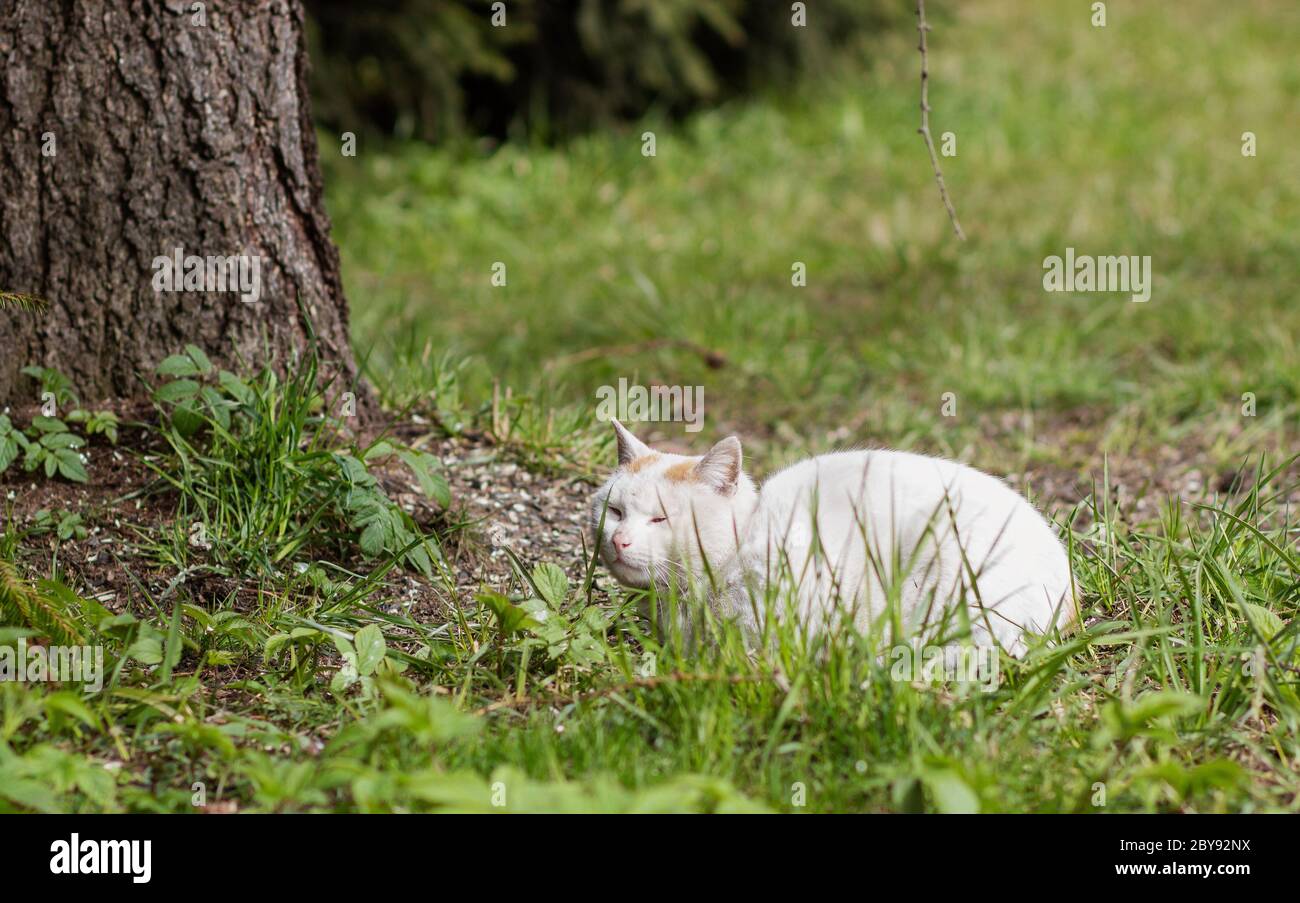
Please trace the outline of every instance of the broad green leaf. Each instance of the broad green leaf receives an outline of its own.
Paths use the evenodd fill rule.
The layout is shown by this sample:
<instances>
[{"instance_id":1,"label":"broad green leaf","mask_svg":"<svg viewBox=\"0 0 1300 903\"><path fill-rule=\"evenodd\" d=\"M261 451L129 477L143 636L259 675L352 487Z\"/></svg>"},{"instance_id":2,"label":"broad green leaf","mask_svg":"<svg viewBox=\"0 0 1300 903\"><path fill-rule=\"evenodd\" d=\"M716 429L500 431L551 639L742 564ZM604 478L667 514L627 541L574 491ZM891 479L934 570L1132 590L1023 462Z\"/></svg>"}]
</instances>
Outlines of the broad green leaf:
<instances>
[{"instance_id":1,"label":"broad green leaf","mask_svg":"<svg viewBox=\"0 0 1300 903\"><path fill-rule=\"evenodd\" d=\"M424 494L438 502L443 507L447 507L451 501L450 491L446 478L438 469L441 465L437 458L429 454L407 450L403 450L398 453L400 458L408 467L416 477Z\"/></svg>"},{"instance_id":2,"label":"broad green leaf","mask_svg":"<svg viewBox=\"0 0 1300 903\"><path fill-rule=\"evenodd\" d=\"M189 437L198 432L204 425L203 419L191 402L187 401L176 406L171 415L171 422L173 426L182 436Z\"/></svg>"},{"instance_id":3,"label":"broad green leaf","mask_svg":"<svg viewBox=\"0 0 1300 903\"><path fill-rule=\"evenodd\" d=\"M58 472L67 479L75 482L84 483L88 481L88 475L78 453L69 449L58 449L53 453L53 457L47 460L47 472L49 468L49 462L57 459Z\"/></svg>"},{"instance_id":4,"label":"broad green leaf","mask_svg":"<svg viewBox=\"0 0 1300 903\"><path fill-rule=\"evenodd\" d=\"M231 425L230 409L231 405L217 390L209 386L201 388L201 395L214 419L224 429L229 429Z\"/></svg>"},{"instance_id":5,"label":"broad green leaf","mask_svg":"<svg viewBox=\"0 0 1300 903\"><path fill-rule=\"evenodd\" d=\"M422 574L426 576L432 576L432 565L430 559L423 546L415 546L406 553L406 561L414 567Z\"/></svg>"},{"instance_id":6,"label":"broad green leaf","mask_svg":"<svg viewBox=\"0 0 1300 903\"><path fill-rule=\"evenodd\" d=\"M200 373L206 374L211 373L213 366L206 354L198 347L192 344L186 344L185 349L187 354L194 363Z\"/></svg>"},{"instance_id":7,"label":"broad green leaf","mask_svg":"<svg viewBox=\"0 0 1300 903\"><path fill-rule=\"evenodd\" d=\"M393 446L387 441L381 440L373 445L364 452L363 459L366 462L383 459L389 457L394 454L395 450Z\"/></svg>"},{"instance_id":8,"label":"broad green leaf","mask_svg":"<svg viewBox=\"0 0 1300 903\"><path fill-rule=\"evenodd\" d=\"M45 705L47 712L58 712L71 717L91 728L98 730L100 726L99 718L86 706L78 695L68 691L60 691L47 696L45 700Z\"/></svg>"},{"instance_id":9,"label":"broad green leaf","mask_svg":"<svg viewBox=\"0 0 1300 903\"><path fill-rule=\"evenodd\" d=\"M364 554L370 557L378 557L384 550L385 529L382 522L377 520L370 523L363 531L359 539L359 544Z\"/></svg>"},{"instance_id":10,"label":"broad green leaf","mask_svg":"<svg viewBox=\"0 0 1300 903\"><path fill-rule=\"evenodd\" d=\"M219 384L230 396L243 405L251 405L255 399L255 395L253 391L244 381L234 374L223 369L218 376Z\"/></svg>"},{"instance_id":11,"label":"broad green leaf","mask_svg":"<svg viewBox=\"0 0 1300 903\"><path fill-rule=\"evenodd\" d=\"M163 360L156 369L159 375L174 377L191 376L197 375L201 372L193 360L185 355L171 355Z\"/></svg>"},{"instance_id":12,"label":"broad green leaf","mask_svg":"<svg viewBox=\"0 0 1300 903\"><path fill-rule=\"evenodd\" d=\"M192 379L179 379L165 384L156 390L155 397L160 401L174 403L192 398L200 391L200 385Z\"/></svg>"},{"instance_id":13,"label":"broad green leaf","mask_svg":"<svg viewBox=\"0 0 1300 903\"><path fill-rule=\"evenodd\" d=\"M567 596L569 587L568 578L560 567L550 562L545 562L536 566L532 572L532 579L538 591L549 605L556 610L561 608Z\"/></svg>"},{"instance_id":14,"label":"broad green leaf","mask_svg":"<svg viewBox=\"0 0 1300 903\"><path fill-rule=\"evenodd\" d=\"M36 811L54 813L64 808L59 805L58 799L45 783L16 775L9 775L4 768L0 768L0 798L5 798L16 804Z\"/></svg>"},{"instance_id":15,"label":"broad green leaf","mask_svg":"<svg viewBox=\"0 0 1300 903\"><path fill-rule=\"evenodd\" d=\"M46 448L53 449L67 448L70 449L83 447L86 442L80 437L68 432L61 432L59 433L50 433L42 437L41 442Z\"/></svg>"},{"instance_id":16,"label":"broad green leaf","mask_svg":"<svg viewBox=\"0 0 1300 903\"><path fill-rule=\"evenodd\" d=\"M59 432L68 433L68 428L64 422L56 418L41 416L35 416L32 421L32 426L39 431L44 433Z\"/></svg>"},{"instance_id":17,"label":"broad green leaf","mask_svg":"<svg viewBox=\"0 0 1300 903\"><path fill-rule=\"evenodd\" d=\"M527 628L534 628L541 625L525 610L512 602L500 593L490 591L478 594L477 599L489 607L496 617L501 632L508 636Z\"/></svg>"},{"instance_id":18,"label":"broad green leaf","mask_svg":"<svg viewBox=\"0 0 1300 903\"><path fill-rule=\"evenodd\" d=\"M1255 603L1243 602L1242 606L1255 629L1265 640L1269 640L1285 627L1285 623L1281 617L1269 609Z\"/></svg>"},{"instance_id":19,"label":"broad green leaf","mask_svg":"<svg viewBox=\"0 0 1300 903\"><path fill-rule=\"evenodd\" d=\"M979 799L977 795L953 767L932 767L925 770L922 775L922 781L933 797L936 808L943 814L974 814L980 811Z\"/></svg>"},{"instance_id":20,"label":"broad green leaf","mask_svg":"<svg viewBox=\"0 0 1300 903\"><path fill-rule=\"evenodd\" d=\"M351 662L346 662L343 667L338 670L331 679L330 688L335 694L340 694L357 681L359 675L355 665Z\"/></svg>"},{"instance_id":21,"label":"broad green leaf","mask_svg":"<svg viewBox=\"0 0 1300 903\"><path fill-rule=\"evenodd\" d=\"M367 676L372 675L386 654L386 644L380 628L376 625L372 624L364 627L357 631L353 638L353 643L356 651L357 669L360 675Z\"/></svg>"},{"instance_id":22,"label":"broad green leaf","mask_svg":"<svg viewBox=\"0 0 1300 903\"><path fill-rule=\"evenodd\" d=\"M126 652L144 665L157 665L163 661L163 649L161 640L156 636L147 636L136 640Z\"/></svg>"},{"instance_id":23,"label":"broad green leaf","mask_svg":"<svg viewBox=\"0 0 1300 903\"><path fill-rule=\"evenodd\" d=\"M1141 723L1157 718L1169 716L1179 717L1196 713L1203 707L1204 703L1200 697L1186 693L1165 690L1146 693L1139 697L1130 705L1126 707L1126 714L1130 721Z\"/></svg>"},{"instance_id":24,"label":"broad green leaf","mask_svg":"<svg viewBox=\"0 0 1300 903\"><path fill-rule=\"evenodd\" d=\"M265 640L263 651L263 658L270 661L280 649L289 643L291 637L286 633L278 633L272 635Z\"/></svg>"},{"instance_id":25,"label":"broad green leaf","mask_svg":"<svg viewBox=\"0 0 1300 903\"><path fill-rule=\"evenodd\" d=\"M1197 713L1204 707L1204 701L1199 696L1179 691L1162 690L1146 692L1130 702L1120 699L1112 700L1102 707L1100 714L1102 729L1094 735L1094 743L1099 746L1117 740L1122 741L1138 736L1158 737L1170 742L1176 741L1176 736L1172 730L1162 724L1166 719L1183 717Z\"/></svg>"}]
</instances>

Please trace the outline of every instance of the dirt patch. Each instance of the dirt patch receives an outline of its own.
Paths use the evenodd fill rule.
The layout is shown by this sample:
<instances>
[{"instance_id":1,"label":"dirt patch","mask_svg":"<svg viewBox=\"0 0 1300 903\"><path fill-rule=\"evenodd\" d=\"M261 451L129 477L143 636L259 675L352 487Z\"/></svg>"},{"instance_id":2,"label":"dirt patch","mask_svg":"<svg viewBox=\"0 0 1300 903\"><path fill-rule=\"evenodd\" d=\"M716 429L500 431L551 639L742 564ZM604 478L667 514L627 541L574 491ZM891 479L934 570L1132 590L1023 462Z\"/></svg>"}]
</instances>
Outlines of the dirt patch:
<instances>
[{"instance_id":1,"label":"dirt patch","mask_svg":"<svg viewBox=\"0 0 1300 903\"><path fill-rule=\"evenodd\" d=\"M1192 502L1225 504L1248 494L1256 482L1258 466L1263 459L1269 469L1286 465L1270 484L1272 492L1281 492L1295 504L1300 503L1300 462L1286 460L1285 453L1230 455L1224 449L1243 446L1245 435L1240 425L1226 429L1190 431L1176 443L1141 440L1128 449L1107 451L1103 442L1111 423L1101 411L1079 409L1039 420L1032 431L1036 447L1051 450L1051 462L1034 462L1019 471L1001 474L1011 486L1030 494L1046 511L1063 520L1077 505L1095 495L1099 503L1107 483L1111 509L1122 523L1135 524L1156 520L1170 497ZM984 434L996 448L1014 449L1023 425L1018 415L1008 414L985 425ZM1090 519L1085 513L1075 524L1086 525Z\"/></svg>"},{"instance_id":2,"label":"dirt patch","mask_svg":"<svg viewBox=\"0 0 1300 903\"><path fill-rule=\"evenodd\" d=\"M9 525L31 531L41 511L78 513L87 535L59 541L51 529L25 538L18 559L31 576L57 571L80 591L116 611L141 607L146 592L154 601L183 588L199 604L253 603L264 581L259 578L236 579L208 572L202 551L195 550L185 574L175 567L160 566L139 548L143 537L176 527L176 499L146 462L163 452L145 430L127 428L116 447L97 440L84 450L89 481L85 485L23 472L19 463L0 476L0 533ZM585 574L583 543L591 486L579 477L550 478L532 472L513 460L511 453L483 436L432 438L426 425L408 422L389 432L402 440L414 442L443 461L453 503L445 511L424 495L412 474L396 460L370 468L389 496L423 528L444 538L443 549L455 597L468 598L483 587L502 587L513 577L508 548L529 568L545 560L558 564L577 582ZM394 569L371 603L427 622L444 620L452 597L445 582ZM375 564L357 557L335 563L365 574ZM15 421L27 422L25 411Z\"/></svg>"}]
</instances>

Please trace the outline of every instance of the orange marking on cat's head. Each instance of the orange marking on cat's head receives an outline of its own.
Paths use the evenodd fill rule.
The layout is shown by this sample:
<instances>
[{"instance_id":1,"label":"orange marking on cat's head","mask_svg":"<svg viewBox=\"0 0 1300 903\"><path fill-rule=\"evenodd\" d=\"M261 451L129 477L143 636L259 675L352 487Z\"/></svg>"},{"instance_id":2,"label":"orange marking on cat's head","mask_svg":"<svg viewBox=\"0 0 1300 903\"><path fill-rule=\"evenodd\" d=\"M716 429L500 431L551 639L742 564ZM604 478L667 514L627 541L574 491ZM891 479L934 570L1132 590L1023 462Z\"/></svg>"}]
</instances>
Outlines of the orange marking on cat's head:
<instances>
[{"instance_id":1,"label":"orange marking on cat's head","mask_svg":"<svg viewBox=\"0 0 1300 903\"><path fill-rule=\"evenodd\" d=\"M664 471L664 476L669 480L679 482L688 482L694 480L696 476L696 465L694 461L690 460L685 460L672 465Z\"/></svg>"},{"instance_id":2,"label":"orange marking on cat's head","mask_svg":"<svg viewBox=\"0 0 1300 903\"><path fill-rule=\"evenodd\" d=\"M624 466L628 473L636 473L658 460L661 456L656 452L633 459Z\"/></svg>"}]
</instances>

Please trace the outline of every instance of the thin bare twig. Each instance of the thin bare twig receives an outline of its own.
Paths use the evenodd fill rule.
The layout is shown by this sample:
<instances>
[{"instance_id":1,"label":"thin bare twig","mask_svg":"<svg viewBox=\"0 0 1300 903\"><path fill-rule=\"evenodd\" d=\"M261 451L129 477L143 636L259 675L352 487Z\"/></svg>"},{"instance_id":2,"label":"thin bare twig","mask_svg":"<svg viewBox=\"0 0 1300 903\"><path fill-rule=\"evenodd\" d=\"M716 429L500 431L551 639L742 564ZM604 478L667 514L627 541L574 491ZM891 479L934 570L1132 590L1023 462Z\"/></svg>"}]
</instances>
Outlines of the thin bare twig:
<instances>
[{"instance_id":1,"label":"thin bare twig","mask_svg":"<svg viewBox=\"0 0 1300 903\"><path fill-rule=\"evenodd\" d=\"M919 40L919 50L921 57L921 97L920 102L921 124L918 130L925 140L941 197L952 223L955 233L960 240L965 240L965 235L949 197L932 138L929 126L928 82L929 78L928 68L927 33L930 29L925 19L924 0L917 0L917 9Z\"/></svg>"}]
</instances>

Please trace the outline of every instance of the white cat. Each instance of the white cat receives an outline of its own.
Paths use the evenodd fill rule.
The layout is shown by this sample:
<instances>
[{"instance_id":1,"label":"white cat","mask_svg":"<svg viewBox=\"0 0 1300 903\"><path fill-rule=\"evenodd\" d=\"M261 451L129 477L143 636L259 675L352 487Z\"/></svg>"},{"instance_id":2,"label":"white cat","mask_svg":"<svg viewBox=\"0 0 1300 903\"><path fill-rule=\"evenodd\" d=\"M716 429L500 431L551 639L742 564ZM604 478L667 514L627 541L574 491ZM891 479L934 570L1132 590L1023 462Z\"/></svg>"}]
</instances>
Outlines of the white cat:
<instances>
[{"instance_id":1,"label":"white cat","mask_svg":"<svg viewBox=\"0 0 1300 903\"><path fill-rule=\"evenodd\" d=\"M656 452L615 421L619 467L594 497L591 531L605 566L625 586L705 596L713 613L756 632L770 609L779 618L790 612L813 632L850 620L859 631L869 630L891 606L909 637L942 622L950 636L959 624L952 612L964 603L969 611L970 642L1020 655L1026 650L1024 633L1048 634L1075 621L1077 606L1067 553L1052 527L1027 501L996 478L956 462L889 450L847 451L806 459L770 477L759 491L743 471L741 444L735 436L722 440L701 458ZM689 635L697 628L684 604L676 625ZM659 631L668 631L661 604ZM763 601L778 598L775 608Z\"/></svg>"}]
</instances>

